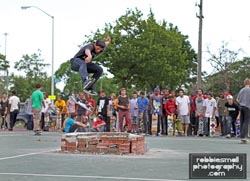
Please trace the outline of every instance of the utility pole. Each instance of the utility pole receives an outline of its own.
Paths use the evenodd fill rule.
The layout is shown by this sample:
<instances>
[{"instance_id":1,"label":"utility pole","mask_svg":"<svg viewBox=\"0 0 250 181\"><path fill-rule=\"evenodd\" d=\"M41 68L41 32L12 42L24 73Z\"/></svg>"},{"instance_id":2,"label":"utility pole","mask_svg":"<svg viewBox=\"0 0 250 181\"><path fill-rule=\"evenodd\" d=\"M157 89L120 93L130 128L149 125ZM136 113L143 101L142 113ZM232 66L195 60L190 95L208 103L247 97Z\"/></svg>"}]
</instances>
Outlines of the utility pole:
<instances>
[{"instance_id":1,"label":"utility pole","mask_svg":"<svg viewBox=\"0 0 250 181\"><path fill-rule=\"evenodd\" d=\"M202 31L203 17L204 19L203 12L203 0L200 0L200 3L196 5L199 7L199 14L196 14L197 18L199 18L199 24L198 41L198 48L197 65L197 88L201 88L202 84L202 78L201 74L202 68Z\"/></svg>"},{"instance_id":2,"label":"utility pole","mask_svg":"<svg viewBox=\"0 0 250 181\"><path fill-rule=\"evenodd\" d=\"M5 87L7 95L8 95L8 91L9 81L9 77L8 73L9 75L8 68L6 68L6 70L5 74L6 78ZM5 39L5 62L7 59L7 37L8 33L4 33Z\"/></svg>"}]
</instances>

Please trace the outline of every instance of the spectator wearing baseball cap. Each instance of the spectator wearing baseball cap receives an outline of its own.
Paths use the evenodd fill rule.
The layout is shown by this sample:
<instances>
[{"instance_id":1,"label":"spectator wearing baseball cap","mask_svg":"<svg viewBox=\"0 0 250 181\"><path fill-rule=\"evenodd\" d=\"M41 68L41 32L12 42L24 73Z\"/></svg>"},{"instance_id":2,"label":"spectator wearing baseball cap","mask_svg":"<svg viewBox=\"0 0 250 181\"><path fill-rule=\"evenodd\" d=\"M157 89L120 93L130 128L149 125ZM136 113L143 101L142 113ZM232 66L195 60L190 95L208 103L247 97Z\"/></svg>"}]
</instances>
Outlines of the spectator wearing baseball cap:
<instances>
[{"instance_id":1,"label":"spectator wearing baseball cap","mask_svg":"<svg viewBox=\"0 0 250 181\"><path fill-rule=\"evenodd\" d=\"M229 138L233 136L236 136L236 120L240 118L240 113L239 109L240 110L239 106L235 101L234 103L233 97L232 95L228 95L227 98L227 102L225 104L225 108L228 112L228 118L227 118L225 126L226 126L226 138ZM233 130L233 134L231 134L231 127Z\"/></svg>"},{"instance_id":2,"label":"spectator wearing baseball cap","mask_svg":"<svg viewBox=\"0 0 250 181\"><path fill-rule=\"evenodd\" d=\"M154 89L154 93L150 97L150 106L153 111L153 113L158 115L157 126L157 131L156 136L160 136L161 134L160 135L161 122L162 106L162 96L160 94L160 89L161 88L157 87ZM151 135L152 133L152 120L150 120L149 123L149 129Z\"/></svg>"}]
</instances>

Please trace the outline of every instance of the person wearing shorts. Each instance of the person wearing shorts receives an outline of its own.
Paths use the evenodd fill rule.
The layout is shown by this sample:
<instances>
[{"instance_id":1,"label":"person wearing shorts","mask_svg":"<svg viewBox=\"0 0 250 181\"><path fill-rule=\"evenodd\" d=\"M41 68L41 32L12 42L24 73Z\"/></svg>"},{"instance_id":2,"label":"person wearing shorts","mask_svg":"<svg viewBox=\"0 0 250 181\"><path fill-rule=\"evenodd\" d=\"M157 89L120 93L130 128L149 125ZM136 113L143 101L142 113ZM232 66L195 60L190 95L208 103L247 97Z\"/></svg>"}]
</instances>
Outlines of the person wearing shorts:
<instances>
[{"instance_id":1,"label":"person wearing shorts","mask_svg":"<svg viewBox=\"0 0 250 181\"><path fill-rule=\"evenodd\" d=\"M132 99L130 101L130 111L131 115L132 129L132 133L134 133L138 131L138 109L137 96L137 92L135 91L133 91L132 95Z\"/></svg>"},{"instance_id":2,"label":"person wearing shorts","mask_svg":"<svg viewBox=\"0 0 250 181\"><path fill-rule=\"evenodd\" d=\"M207 136L211 135L210 134L210 119L215 117L215 110L217 109L217 105L216 101L213 97L212 93L209 92L207 95L207 99L204 100L203 105L204 108L203 117L205 117L204 130L204 134Z\"/></svg>"},{"instance_id":3,"label":"person wearing shorts","mask_svg":"<svg viewBox=\"0 0 250 181\"><path fill-rule=\"evenodd\" d=\"M183 135L187 136L188 127L190 123L190 100L188 96L186 95L184 95L184 91L183 89L179 89L178 93L179 95L176 99L176 104L178 112L178 117L181 118L182 122L182 127Z\"/></svg>"}]
</instances>

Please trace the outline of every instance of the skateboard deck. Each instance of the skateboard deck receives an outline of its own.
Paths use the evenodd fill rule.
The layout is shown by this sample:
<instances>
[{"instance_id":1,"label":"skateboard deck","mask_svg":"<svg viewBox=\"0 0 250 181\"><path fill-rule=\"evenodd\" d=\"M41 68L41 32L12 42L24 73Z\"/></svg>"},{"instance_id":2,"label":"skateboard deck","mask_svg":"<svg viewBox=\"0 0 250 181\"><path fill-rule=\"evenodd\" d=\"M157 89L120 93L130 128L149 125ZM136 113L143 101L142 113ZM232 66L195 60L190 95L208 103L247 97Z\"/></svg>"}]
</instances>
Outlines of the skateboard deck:
<instances>
[{"instance_id":1,"label":"skateboard deck","mask_svg":"<svg viewBox=\"0 0 250 181\"><path fill-rule=\"evenodd\" d=\"M201 136L204 134L204 120L203 119L199 117L198 130L197 134Z\"/></svg>"},{"instance_id":2,"label":"skateboard deck","mask_svg":"<svg viewBox=\"0 0 250 181\"><path fill-rule=\"evenodd\" d=\"M139 119L139 127L138 129L142 134L144 126L143 121L143 112L140 112L138 117Z\"/></svg>"},{"instance_id":3,"label":"skateboard deck","mask_svg":"<svg viewBox=\"0 0 250 181\"><path fill-rule=\"evenodd\" d=\"M215 134L216 121L214 117L213 119L211 116L210 121L210 135L212 138Z\"/></svg>"},{"instance_id":4,"label":"skateboard deck","mask_svg":"<svg viewBox=\"0 0 250 181\"><path fill-rule=\"evenodd\" d=\"M98 96L98 94L95 94L91 93L87 90L83 89L83 92L87 94L89 94L93 96Z\"/></svg>"},{"instance_id":5,"label":"skateboard deck","mask_svg":"<svg viewBox=\"0 0 250 181\"><path fill-rule=\"evenodd\" d=\"M168 131L167 129L168 133L168 136L173 136L174 129L173 126L174 122L173 121L173 116L169 115L168 114L167 121L167 127Z\"/></svg>"},{"instance_id":6,"label":"skateboard deck","mask_svg":"<svg viewBox=\"0 0 250 181\"><path fill-rule=\"evenodd\" d=\"M110 119L110 132L114 132L114 129L112 128L114 128L115 116L111 116Z\"/></svg>"},{"instance_id":7,"label":"skateboard deck","mask_svg":"<svg viewBox=\"0 0 250 181\"><path fill-rule=\"evenodd\" d=\"M176 130L178 134L178 135L182 135L182 122L180 118L176 118L176 120L175 124Z\"/></svg>"},{"instance_id":8,"label":"skateboard deck","mask_svg":"<svg viewBox=\"0 0 250 181\"><path fill-rule=\"evenodd\" d=\"M69 99L83 108L90 112L92 112L91 108L92 107L88 105L88 107L86 104L82 103L79 101L78 102L74 96L69 96Z\"/></svg>"},{"instance_id":9,"label":"skateboard deck","mask_svg":"<svg viewBox=\"0 0 250 181\"><path fill-rule=\"evenodd\" d=\"M240 135L240 120L237 119L235 125L236 129L236 133L235 133L237 137Z\"/></svg>"},{"instance_id":10,"label":"skateboard deck","mask_svg":"<svg viewBox=\"0 0 250 181\"><path fill-rule=\"evenodd\" d=\"M151 131L152 135L156 135L157 133L157 126L158 118L158 114L154 113L153 115L152 113L152 126Z\"/></svg>"}]
</instances>

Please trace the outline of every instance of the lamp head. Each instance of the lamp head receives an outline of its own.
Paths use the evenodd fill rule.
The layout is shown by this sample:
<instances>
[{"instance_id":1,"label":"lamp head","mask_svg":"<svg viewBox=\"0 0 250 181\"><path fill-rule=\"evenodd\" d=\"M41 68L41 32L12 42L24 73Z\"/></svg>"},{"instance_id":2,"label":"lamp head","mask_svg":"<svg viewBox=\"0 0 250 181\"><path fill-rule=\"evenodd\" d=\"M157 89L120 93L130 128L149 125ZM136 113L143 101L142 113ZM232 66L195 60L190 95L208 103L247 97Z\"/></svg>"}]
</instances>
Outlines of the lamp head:
<instances>
[{"instance_id":1,"label":"lamp head","mask_svg":"<svg viewBox=\"0 0 250 181\"><path fill-rule=\"evenodd\" d=\"M25 10L32 7L30 6L22 6L21 9L23 10Z\"/></svg>"}]
</instances>

